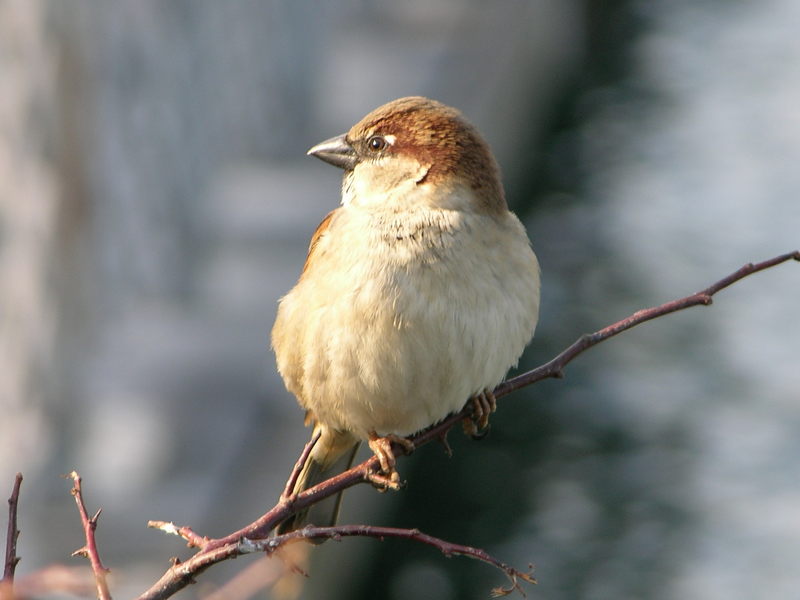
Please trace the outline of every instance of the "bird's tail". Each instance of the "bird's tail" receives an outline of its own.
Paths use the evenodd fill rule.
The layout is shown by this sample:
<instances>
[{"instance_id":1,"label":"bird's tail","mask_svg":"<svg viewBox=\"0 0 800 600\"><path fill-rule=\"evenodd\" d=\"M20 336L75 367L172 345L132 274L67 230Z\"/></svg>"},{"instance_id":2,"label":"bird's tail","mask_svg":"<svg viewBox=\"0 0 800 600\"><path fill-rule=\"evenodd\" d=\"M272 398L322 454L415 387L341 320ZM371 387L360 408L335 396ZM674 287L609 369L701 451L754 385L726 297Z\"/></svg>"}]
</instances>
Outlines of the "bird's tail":
<instances>
[{"instance_id":1,"label":"bird's tail","mask_svg":"<svg viewBox=\"0 0 800 600\"><path fill-rule=\"evenodd\" d=\"M350 433L333 431L316 423L311 437L321 434L299 475L292 491L293 494L299 493L350 468L360 443ZM287 518L278 526L277 533L282 534L301 528L307 524L319 526L333 526L337 521L343 491Z\"/></svg>"}]
</instances>

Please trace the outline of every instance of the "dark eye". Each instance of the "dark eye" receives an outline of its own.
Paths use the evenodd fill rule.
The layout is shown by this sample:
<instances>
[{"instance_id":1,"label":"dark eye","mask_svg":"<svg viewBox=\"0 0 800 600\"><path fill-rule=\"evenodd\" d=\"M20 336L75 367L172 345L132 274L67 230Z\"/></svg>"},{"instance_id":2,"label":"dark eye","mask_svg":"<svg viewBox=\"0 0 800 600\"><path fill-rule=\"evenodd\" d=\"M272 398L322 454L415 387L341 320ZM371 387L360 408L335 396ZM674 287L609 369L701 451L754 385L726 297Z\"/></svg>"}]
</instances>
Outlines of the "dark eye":
<instances>
[{"instance_id":1,"label":"dark eye","mask_svg":"<svg viewBox=\"0 0 800 600\"><path fill-rule=\"evenodd\" d=\"M381 136L375 135L370 137L367 141L367 145L370 150L374 152L377 152L384 149L387 145L386 139Z\"/></svg>"}]
</instances>

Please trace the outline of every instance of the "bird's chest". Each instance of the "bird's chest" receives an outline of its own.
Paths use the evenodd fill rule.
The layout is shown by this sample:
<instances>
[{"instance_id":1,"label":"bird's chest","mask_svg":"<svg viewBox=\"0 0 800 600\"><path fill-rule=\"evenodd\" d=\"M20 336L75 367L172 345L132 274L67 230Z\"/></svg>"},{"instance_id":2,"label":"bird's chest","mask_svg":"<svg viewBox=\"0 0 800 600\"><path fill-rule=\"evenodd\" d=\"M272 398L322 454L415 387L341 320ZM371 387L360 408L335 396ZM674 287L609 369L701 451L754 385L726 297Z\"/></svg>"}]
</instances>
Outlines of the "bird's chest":
<instances>
[{"instance_id":1,"label":"bird's chest","mask_svg":"<svg viewBox=\"0 0 800 600\"><path fill-rule=\"evenodd\" d=\"M336 293L340 301L352 309L358 319L366 319L365 325L386 326L388 321L392 328L402 331L414 321L433 320L440 318L442 310L455 310L460 296L471 291L476 284L475 273L468 271L476 266L474 242L471 238L471 227L458 215L425 214L412 219L390 215L375 218L368 229L360 235L346 236L351 242L345 250L344 269L345 279Z\"/></svg>"},{"instance_id":2,"label":"bird's chest","mask_svg":"<svg viewBox=\"0 0 800 600\"><path fill-rule=\"evenodd\" d=\"M474 353L486 339L482 332L489 312L493 310L491 283L480 274L480 262L471 257L471 228L467 222L440 222L430 218L413 224L389 220L371 225L368 231L340 231L349 242L345 247L319 248L319 266L334 262L341 268L314 279L315 313L305 316L306 366L307 404L323 420L343 429L413 432L461 406L474 385L460 374L483 352Z\"/></svg>"}]
</instances>

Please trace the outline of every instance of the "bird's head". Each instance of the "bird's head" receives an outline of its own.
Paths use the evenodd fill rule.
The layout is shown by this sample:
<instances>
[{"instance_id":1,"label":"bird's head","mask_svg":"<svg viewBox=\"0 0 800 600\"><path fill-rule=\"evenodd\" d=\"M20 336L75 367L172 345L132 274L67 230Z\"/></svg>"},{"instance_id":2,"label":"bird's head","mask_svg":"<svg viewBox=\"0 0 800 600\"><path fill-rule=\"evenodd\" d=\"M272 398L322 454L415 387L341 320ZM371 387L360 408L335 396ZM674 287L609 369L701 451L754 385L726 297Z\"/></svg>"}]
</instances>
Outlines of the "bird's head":
<instances>
[{"instance_id":1,"label":"bird's head","mask_svg":"<svg viewBox=\"0 0 800 600\"><path fill-rule=\"evenodd\" d=\"M491 213L507 210L497 164L486 142L474 127L456 109L423 97L406 97L388 103L374 110L353 126L348 133L327 140L311 148L307 153L345 170L343 202L361 205L390 204L402 209L409 203L421 203L439 208L468 209Z\"/></svg>"}]
</instances>

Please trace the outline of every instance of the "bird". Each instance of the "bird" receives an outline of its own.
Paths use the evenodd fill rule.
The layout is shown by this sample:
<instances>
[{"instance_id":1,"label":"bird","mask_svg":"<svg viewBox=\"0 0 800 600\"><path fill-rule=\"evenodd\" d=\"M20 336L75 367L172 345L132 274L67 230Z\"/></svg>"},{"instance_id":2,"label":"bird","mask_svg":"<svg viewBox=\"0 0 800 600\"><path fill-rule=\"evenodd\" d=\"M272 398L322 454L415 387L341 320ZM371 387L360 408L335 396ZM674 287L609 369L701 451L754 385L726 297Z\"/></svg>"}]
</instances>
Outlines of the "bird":
<instances>
[{"instance_id":1,"label":"bird","mask_svg":"<svg viewBox=\"0 0 800 600\"><path fill-rule=\"evenodd\" d=\"M407 436L431 426L470 402L474 408L470 433L485 429L496 404L491 391L517 362L534 333L539 313L540 267L523 224L508 208L497 162L482 135L457 109L421 96L399 98L373 110L347 132L313 146L307 154L344 170L340 205L328 214L315 231L297 284L280 299L271 338L279 372L289 392L296 397L317 440L291 491L294 495L350 467L359 444L365 440L379 460L380 469L371 481L383 489L401 487L391 443L400 444L405 452L414 449ZM319 504L284 521L277 531L288 532L310 523L319 526L336 524L341 494L324 506Z\"/></svg>"}]
</instances>

